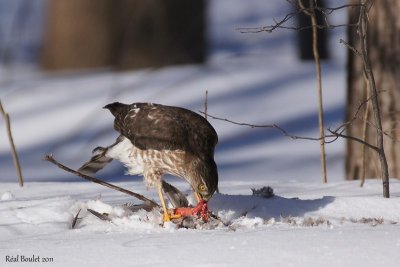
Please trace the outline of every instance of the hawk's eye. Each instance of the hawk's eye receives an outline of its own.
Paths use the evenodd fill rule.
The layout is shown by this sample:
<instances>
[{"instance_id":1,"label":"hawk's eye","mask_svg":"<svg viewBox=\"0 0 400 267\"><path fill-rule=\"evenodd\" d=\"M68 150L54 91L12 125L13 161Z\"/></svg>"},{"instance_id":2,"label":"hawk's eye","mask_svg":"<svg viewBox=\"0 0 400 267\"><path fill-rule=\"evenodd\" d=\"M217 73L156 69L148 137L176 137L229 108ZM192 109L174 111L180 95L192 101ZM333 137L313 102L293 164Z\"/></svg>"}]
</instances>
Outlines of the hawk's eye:
<instances>
[{"instance_id":1,"label":"hawk's eye","mask_svg":"<svg viewBox=\"0 0 400 267\"><path fill-rule=\"evenodd\" d=\"M198 187L199 190L201 191L205 191L206 190L206 186L204 184L200 184Z\"/></svg>"}]
</instances>

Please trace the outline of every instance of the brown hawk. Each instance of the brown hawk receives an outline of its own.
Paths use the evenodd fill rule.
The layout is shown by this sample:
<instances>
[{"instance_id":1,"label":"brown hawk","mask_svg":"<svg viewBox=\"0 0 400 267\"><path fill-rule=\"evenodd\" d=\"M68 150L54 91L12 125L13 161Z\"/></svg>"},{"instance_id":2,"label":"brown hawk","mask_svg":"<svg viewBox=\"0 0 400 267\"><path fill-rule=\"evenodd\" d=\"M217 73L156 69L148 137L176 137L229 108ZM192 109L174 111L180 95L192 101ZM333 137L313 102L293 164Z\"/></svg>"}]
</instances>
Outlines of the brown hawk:
<instances>
[{"instance_id":1,"label":"brown hawk","mask_svg":"<svg viewBox=\"0 0 400 267\"><path fill-rule=\"evenodd\" d=\"M95 173L115 158L120 161L128 168L128 174L135 175L140 174L144 176L144 181L148 187L157 187L164 212L164 221L168 221L171 217L168 213L162 193L163 184L162 177L167 173L184 179L190 184L196 195L199 203L203 203L211 198L218 186L218 177L217 166L214 160L214 152L218 139L217 133L208 121L198 114L184 108L148 103L134 103L129 105L117 102L104 106L115 116L114 127L120 134L115 143L107 147L99 147L94 150L94 155L89 162L85 163L79 170L88 173Z\"/></svg>"}]
</instances>

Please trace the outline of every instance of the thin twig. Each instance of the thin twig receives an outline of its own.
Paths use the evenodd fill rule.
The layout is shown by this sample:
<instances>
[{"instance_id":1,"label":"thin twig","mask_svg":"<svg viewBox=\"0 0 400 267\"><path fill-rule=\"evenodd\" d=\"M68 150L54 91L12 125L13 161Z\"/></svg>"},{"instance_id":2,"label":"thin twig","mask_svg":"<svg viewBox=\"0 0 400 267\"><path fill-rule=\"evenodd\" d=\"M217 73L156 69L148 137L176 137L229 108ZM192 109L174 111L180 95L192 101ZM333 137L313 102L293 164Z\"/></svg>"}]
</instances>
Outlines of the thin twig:
<instances>
[{"instance_id":1,"label":"thin twig","mask_svg":"<svg viewBox=\"0 0 400 267\"><path fill-rule=\"evenodd\" d=\"M80 219L79 217L78 217L81 210L80 208L78 212L76 215L73 220L71 224L71 228L74 229L79 218Z\"/></svg>"},{"instance_id":2,"label":"thin twig","mask_svg":"<svg viewBox=\"0 0 400 267\"><path fill-rule=\"evenodd\" d=\"M377 152L379 152L379 148L376 146L369 144L371 143L366 142L363 140L359 138L353 136L345 135L345 134L333 131L328 128L328 131L334 135L336 135L336 136L352 140L360 143L376 151Z\"/></svg>"},{"instance_id":3,"label":"thin twig","mask_svg":"<svg viewBox=\"0 0 400 267\"><path fill-rule=\"evenodd\" d=\"M360 120L368 126L371 127L380 132L394 142L400 142L400 140L399 140L390 134L386 131L381 130L373 123L367 119L366 120L364 115L362 119L359 115L360 111L361 111L363 106L366 105L368 106L369 101L371 101L372 97L368 96L365 100L360 103L351 119L343 123L333 131L337 132L345 127L353 124L357 119ZM394 129L388 129L389 132L396 130ZM380 90L382 91L378 91L378 93L383 92L385 92L385 90Z\"/></svg>"},{"instance_id":4,"label":"thin twig","mask_svg":"<svg viewBox=\"0 0 400 267\"><path fill-rule=\"evenodd\" d=\"M366 141L367 143L367 129L368 123L367 125L369 114L369 106L367 102L365 109L362 128L362 135L363 133L362 140ZM362 146L362 159L361 178L360 187L364 187L363 186L365 182L366 162L366 146ZM368 100L370 97L370 90L368 81L364 71L363 75L365 87L367 98Z\"/></svg>"},{"instance_id":5,"label":"thin twig","mask_svg":"<svg viewBox=\"0 0 400 267\"><path fill-rule=\"evenodd\" d=\"M45 155L44 160L48 161L54 164L60 168L66 171L76 175L80 177L90 181L110 188L116 190L134 197L145 202L148 205L154 208L155 207L160 207L157 203L147 198L142 195L125 189L114 185L103 181L97 178L92 177L82 173L69 168L61 163L54 159L53 155L49 154L51 155Z\"/></svg>"},{"instance_id":6,"label":"thin twig","mask_svg":"<svg viewBox=\"0 0 400 267\"><path fill-rule=\"evenodd\" d=\"M208 118L208 90L206 90L205 95L204 110L204 114L206 121Z\"/></svg>"},{"instance_id":7,"label":"thin twig","mask_svg":"<svg viewBox=\"0 0 400 267\"><path fill-rule=\"evenodd\" d=\"M94 210L88 208L87 211L88 211L95 216L100 219L104 221L111 221L111 220L108 216L108 214L102 213L100 213Z\"/></svg>"},{"instance_id":8,"label":"thin twig","mask_svg":"<svg viewBox=\"0 0 400 267\"><path fill-rule=\"evenodd\" d=\"M325 146L325 136L324 127L323 110L322 87L321 69L320 58L318 50L318 45L317 28L315 27L317 24L317 19L315 11L316 4L315 4L314 0L309 0L310 11L305 13L311 17L311 22L313 26L312 30L312 34L313 52L316 68L317 81L318 101L318 117L320 137L321 138L320 143L320 152L321 164L323 179L323 183L327 183L326 161ZM299 4L302 4L301 0L299 0Z\"/></svg>"},{"instance_id":9,"label":"thin twig","mask_svg":"<svg viewBox=\"0 0 400 267\"><path fill-rule=\"evenodd\" d=\"M291 135L285 130L281 127L275 124L271 124L259 125L246 123L238 122L225 118L221 118L208 114L209 117L213 119L223 121L237 125L241 126L245 126L253 128L273 128L278 130L285 136L292 139L297 140L302 140L319 141L322 139L319 137L309 137L303 136ZM330 135L326 134L325 137L325 143L331 143L335 141L340 137L350 139L358 142L376 151L377 151L377 147L366 142L359 138L343 134L345 130L342 126L347 124L345 123L340 126L334 130L329 129L331 128L326 129L331 133ZM327 138L331 138L331 140L326 140ZM201 114L205 112L199 111Z\"/></svg>"},{"instance_id":10,"label":"thin twig","mask_svg":"<svg viewBox=\"0 0 400 267\"><path fill-rule=\"evenodd\" d=\"M13 160L18 176L19 180L19 182L20 187L23 187L24 183L24 178L23 180L22 172L18 156L15 145L13 139L11 128L11 125L9 115L4 109L0 99L0 111L5 121L7 130L8 138L11 148Z\"/></svg>"},{"instance_id":11,"label":"thin twig","mask_svg":"<svg viewBox=\"0 0 400 267\"><path fill-rule=\"evenodd\" d=\"M208 114L208 118L209 117L213 119L223 121L237 125L242 126L246 126L252 128L273 128L278 130L285 136L294 140L301 140L320 141L322 137L310 137L293 135L289 134L285 129L276 124L271 124L259 125L246 123L238 122L226 118L222 118L218 117ZM334 138L331 140L325 140L325 143L331 143L337 139L336 135L325 135L325 138ZM200 111L199 112L203 114L205 113L201 111Z\"/></svg>"},{"instance_id":12,"label":"thin twig","mask_svg":"<svg viewBox=\"0 0 400 267\"><path fill-rule=\"evenodd\" d=\"M363 4L348 4L335 7L331 8L325 7L314 6L314 8L305 8L298 5L296 1L289 2L296 7L296 11L287 14L280 20L274 20L274 25L255 27L243 27L235 29L242 33L259 33L264 32L271 33L277 29L285 29L299 31L306 30L311 28L324 29L330 29L342 27L357 27L359 23L353 23L337 24L333 25L327 20L327 16L338 10L349 8L359 7ZM301 13L311 13L316 11L321 12L325 17L325 24L317 24L309 26L285 26L286 22L287 23Z\"/></svg>"},{"instance_id":13,"label":"thin twig","mask_svg":"<svg viewBox=\"0 0 400 267\"><path fill-rule=\"evenodd\" d=\"M354 46L352 46L347 42L342 39L340 39L339 43L342 44L343 44L349 49L357 55L359 56L363 56L362 55Z\"/></svg>"}]
</instances>

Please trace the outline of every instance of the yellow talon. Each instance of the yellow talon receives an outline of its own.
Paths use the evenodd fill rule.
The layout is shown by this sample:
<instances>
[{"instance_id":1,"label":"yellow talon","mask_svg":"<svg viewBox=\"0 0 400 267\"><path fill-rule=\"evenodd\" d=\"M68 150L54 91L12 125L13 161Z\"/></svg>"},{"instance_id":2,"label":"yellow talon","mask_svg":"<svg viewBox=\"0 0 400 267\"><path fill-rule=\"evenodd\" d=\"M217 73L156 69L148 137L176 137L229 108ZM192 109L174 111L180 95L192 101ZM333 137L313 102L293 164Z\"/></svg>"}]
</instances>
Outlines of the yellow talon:
<instances>
[{"instance_id":1,"label":"yellow talon","mask_svg":"<svg viewBox=\"0 0 400 267\"><path fill-rule=\"evenodd\" d=\"M164 217L163 222L167 222L171 221L171 218L169 214L167 213L163 215L165 216Z\"/></svg>"},{"instance_id":2,"label":"yellow talon","mask_svg":"<svg viewBox=\"0 0 400 267\"><path fill-rule=\"evenodd\" d=\"M170 218L173 219L178 219L182 217L182 215L178 214L177 214L170 215Z\"/></svg>"}]
</instances>

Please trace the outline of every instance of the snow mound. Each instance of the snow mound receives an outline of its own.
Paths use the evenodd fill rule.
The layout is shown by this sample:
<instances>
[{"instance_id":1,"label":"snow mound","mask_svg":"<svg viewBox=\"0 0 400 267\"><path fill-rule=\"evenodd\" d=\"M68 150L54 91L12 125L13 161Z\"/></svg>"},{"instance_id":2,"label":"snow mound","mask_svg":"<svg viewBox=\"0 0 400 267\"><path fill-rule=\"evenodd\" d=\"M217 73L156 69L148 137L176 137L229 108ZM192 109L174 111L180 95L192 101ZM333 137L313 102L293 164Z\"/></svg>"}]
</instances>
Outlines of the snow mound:
<instances>
[{"instance_id":1,"label":"snow mound","mask_svg":"<svg viewBox=\"0 0 400 267\"><path fill-rule=\"evenodd\" d=\"M16 198L15 197L11 192L7 191L3 193L2 192L0 199L2 201L12 200Z\"/></svg>"}]
</instances>

